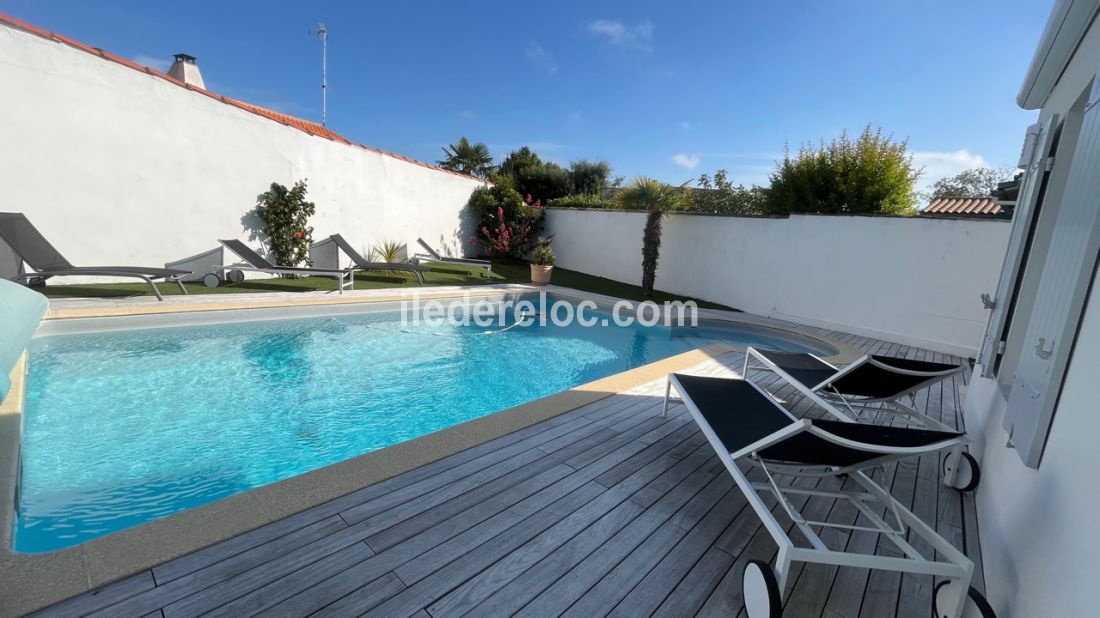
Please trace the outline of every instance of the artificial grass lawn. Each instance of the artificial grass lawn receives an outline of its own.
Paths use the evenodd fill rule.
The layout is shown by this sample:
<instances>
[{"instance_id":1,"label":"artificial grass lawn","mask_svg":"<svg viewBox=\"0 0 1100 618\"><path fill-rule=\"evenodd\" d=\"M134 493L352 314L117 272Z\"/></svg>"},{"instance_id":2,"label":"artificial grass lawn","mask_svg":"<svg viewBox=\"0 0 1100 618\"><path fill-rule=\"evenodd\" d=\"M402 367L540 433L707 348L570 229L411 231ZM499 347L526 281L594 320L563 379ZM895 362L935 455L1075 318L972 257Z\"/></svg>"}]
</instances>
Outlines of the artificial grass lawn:
<instances>
[{"instance_id":1,"label":"artificial grass lawn","mask_svg":"<svg viewBox=\"0 0 1100 618\"><path fill-rule=\"evenodd\" d=\"M530 283L529 263L524 262L493 263L493 272L487 276L483 268L428 264L430 272L424 274L425 286L472 286L505 283ZM338 286L334 277L305 277L296 279L265 279L247 280L238 284L223 283L216 288L210 288L199 282L184 283L190 294L224 294L270 292L335 291ZM565 287L637 301L644 300L640 287L582 273L554 267L551 283ZM74 297L108 298L153 295L145 283L113 283L107 284L49 285L37 290L51 298ZM358 271L355 278L355 289L416 288L420 285L412 273L396 271L391 273ZM701 308L732 309L723 305L657 291L648 299L657 302L695 300ZM157 283L163 295L179 295L180 291L175 283Z\"/></svg>"}]
</instances>

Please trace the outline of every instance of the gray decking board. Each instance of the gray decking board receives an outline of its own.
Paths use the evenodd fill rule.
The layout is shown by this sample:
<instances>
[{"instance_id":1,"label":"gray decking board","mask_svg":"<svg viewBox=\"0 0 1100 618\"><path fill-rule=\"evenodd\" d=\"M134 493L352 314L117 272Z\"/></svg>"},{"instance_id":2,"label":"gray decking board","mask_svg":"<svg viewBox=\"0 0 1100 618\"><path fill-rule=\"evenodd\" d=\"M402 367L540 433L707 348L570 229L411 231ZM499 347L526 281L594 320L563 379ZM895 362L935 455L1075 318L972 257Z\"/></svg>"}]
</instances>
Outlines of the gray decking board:
<instances>
[{"instance_id":1,"label":"gray decking board","mask_svg":"<svg viewBox=\"0 0 1100 618\"><path fill-rule=\"evenodd\" d=\"M773 559L775 545L681 405L674 401L668 419L660 417L664 381L656 381L462 452L64 602L42 612L45 616L117 615L192 616L202 614L233 616L264 614L287 616L415 615L419 618L459 615L738 615L741 611L740 571L749 559ZM790 615L840 617L929 614L933 578L795 563L788 582ZM927 457L887 467L874 478L976 560L976 588L983 589L974 500L942 487L940 458ZM961 403L966 374L917 395L915 407L950 425L962 424ZM948 362L957 358L851 334L831 333L866 352ZM821 535L831 545L896 556L896 548L867 533L830 530ZM825 497L796 498L809 515L850 523L862 518L850 506ZM754 371L751 377L799 413L810 413L809 404L773 375ZM705 376L740 373L744 355L730 353L687 371ZM838 480L801 480L806 486L838 487ZM794 525L782 514L779 521L791 531ZM918 551L931 550L917 540Z\"/></svg>"}]
</instances>

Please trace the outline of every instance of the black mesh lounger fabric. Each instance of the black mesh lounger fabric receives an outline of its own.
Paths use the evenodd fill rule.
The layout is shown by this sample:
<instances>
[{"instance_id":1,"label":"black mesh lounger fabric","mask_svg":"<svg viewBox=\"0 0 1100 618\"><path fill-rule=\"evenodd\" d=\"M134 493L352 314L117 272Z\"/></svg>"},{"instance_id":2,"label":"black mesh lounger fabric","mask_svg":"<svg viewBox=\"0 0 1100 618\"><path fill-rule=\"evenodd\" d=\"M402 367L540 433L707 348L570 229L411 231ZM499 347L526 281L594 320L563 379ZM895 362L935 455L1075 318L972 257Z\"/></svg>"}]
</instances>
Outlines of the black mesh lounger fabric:
<instances>
[{"instance_id":1,"label":"black mesh lounger fabric","mask_svg":"<svg viewBox=\"0 0 1100 618\"><path fill-rule=\"evenodd\" d=\"M921 376L898 373L872 364L866 363L847 373L830 384L826 390L834 389L842 395L869 398L895 398L914 389L927 382L936 380L934 376ZM955 365L878 356L872 356L879 362L905 370L937 373L957 369Z\"/></svg>"},{"instance_id":2,"label":"black mesh lounger fabric","mask_svg":"<svg viewBox=\"0 0 1100 618\"><path fill-rule=\"evenodd\" d=\"M823 382L837 373L835 369L811 355L806 353L789 353L769 351L756 349L756 351L810 389Z\"/></svg>"},{"instance_id":3,"label":"black mesh lounger fabric","mask_svg":"<svg viewBox=\"0 0 1100 618\"><path fill-rule=\"evenodd\" d=\"M758 453L761 458L773 461L809 465L850 466L879 457L885 454L844 447L808 433L801 433L780 443L762 450ZM815 419L811 421L813 425L836 436L868 444L891 447L915 447L926 446L959 437L959 433L927 430L903 427L893 427L850 422Z\"/></svg>"},{"instance_id":4,"label":"black mesh lounger fabric","mask_svg":"<svg viewBox=\"0 0 1100 618\"><path fill-rule=\"evenodd\" d=\"M796 422L783 412L776 402L744 380L674 374L681 386L681 395L693 403L729 453L735 452ZM841 446L809 433L799 433L760 451L758 456L767 460L804 465L848 466L878 458L884 454ZM887 447L903 447L924 446L958 437L957 433L822 420L812 420L813 425L839 437Z\"/></svg>"}]
</instances>

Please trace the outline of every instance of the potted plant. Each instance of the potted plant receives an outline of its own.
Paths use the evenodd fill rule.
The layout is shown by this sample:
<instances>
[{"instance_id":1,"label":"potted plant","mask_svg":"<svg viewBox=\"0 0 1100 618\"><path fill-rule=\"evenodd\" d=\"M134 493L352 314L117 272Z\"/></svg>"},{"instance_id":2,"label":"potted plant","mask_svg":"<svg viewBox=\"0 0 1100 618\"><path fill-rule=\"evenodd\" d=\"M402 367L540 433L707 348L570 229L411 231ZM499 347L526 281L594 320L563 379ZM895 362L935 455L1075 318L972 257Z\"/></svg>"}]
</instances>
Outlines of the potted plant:
<instances>
[{"instance_id":1,"label":"potted plant","mask_svg":"<svg viewBox=\"0 0 1100 618\"><path fill-rule=\"evenodd\" d=\"M541 285L545 285L549 283L555 259L555 255L551 247L551 238L539 237L537 244L532 254L531 273L531 280L533 284Z\"/></svg>"}]
</instances>

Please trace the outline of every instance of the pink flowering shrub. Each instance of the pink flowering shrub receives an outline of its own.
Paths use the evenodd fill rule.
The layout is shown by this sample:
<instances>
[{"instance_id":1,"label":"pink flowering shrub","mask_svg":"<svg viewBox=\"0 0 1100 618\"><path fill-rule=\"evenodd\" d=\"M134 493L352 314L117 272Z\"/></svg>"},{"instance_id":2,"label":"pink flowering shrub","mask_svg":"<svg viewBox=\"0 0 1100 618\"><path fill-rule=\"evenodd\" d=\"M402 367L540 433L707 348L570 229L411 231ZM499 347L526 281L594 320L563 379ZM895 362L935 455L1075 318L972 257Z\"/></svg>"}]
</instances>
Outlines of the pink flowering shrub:
<instances>
[{"instance_id":1,"label":"pink flowering shrub","mask_svg":"<svg viewBox=\"0 0 1100 618\"><path fill-rule=\"evenodd\" d=\"M478 243L484 252L491 257L506 257L521 258L527 255L533 246L542 226L544 214L540 200L533 200L529 194L525 199L516 191L508 187L495 186L476 189L469 202L478 220L476 232L472 240Z\"/></svg>"}]
</instances>

